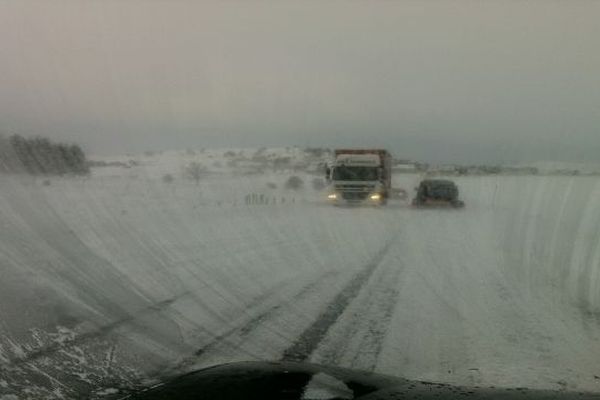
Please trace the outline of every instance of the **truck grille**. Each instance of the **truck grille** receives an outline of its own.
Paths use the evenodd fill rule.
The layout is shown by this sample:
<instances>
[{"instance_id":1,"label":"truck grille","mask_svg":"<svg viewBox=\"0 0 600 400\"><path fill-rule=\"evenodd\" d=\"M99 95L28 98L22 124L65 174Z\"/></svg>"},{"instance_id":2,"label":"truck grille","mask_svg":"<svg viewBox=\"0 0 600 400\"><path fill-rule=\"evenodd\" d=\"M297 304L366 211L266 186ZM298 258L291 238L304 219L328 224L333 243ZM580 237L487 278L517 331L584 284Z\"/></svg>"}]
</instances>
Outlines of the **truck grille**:
<instances>
[{"instance_id":1,"label":"truck grille","mask_svg":"<svg viewBox=\"0 0 600 400\"><path fill-rule=\"evenodd\" d=\"M349 201L361 201L366 199L369 195L375 189L375 185L353 184L344 184L342 185L336 185L335 188L338 192L340 192L343 199Z\"/></svg>"},{"instance_id":2,"label":"truck grille","mask_svg":"<svg viewBox=\"0 0 600 400\"><path fill-rule=\"evenodd\" d=\"M342 192L342 196L344 200L351 200L349 201L355 200L357 201L366 199L369 193L370 192Z\"/></svg>"}]
</instances>

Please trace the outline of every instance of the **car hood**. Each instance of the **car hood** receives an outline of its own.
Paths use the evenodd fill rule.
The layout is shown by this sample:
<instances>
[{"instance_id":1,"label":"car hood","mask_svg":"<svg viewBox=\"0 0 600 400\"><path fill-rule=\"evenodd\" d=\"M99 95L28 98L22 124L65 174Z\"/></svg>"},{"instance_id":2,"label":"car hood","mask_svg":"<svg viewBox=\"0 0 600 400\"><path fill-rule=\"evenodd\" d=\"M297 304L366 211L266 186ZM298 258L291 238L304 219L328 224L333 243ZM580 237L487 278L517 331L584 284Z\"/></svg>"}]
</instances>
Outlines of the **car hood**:
<instances>
[{"instance_id":1,"label":"car hood","mask_svg":"<svg viewBox=\"0 0 600 400\"><path fill-rule=\"evenodd\" d=\"M160 399L179 400L204 399L219 400L274 399L323 400L354 399L358 400L393 399L500 399L600 399L598 394L543 390L532 390L524 388L498 388L462 387L439 383L416 381L340 368L323 366L314 364L289 362L241 362L212 367L192 372L125 398L130 399L156 400Z\"/></svg>"}]
</instances>

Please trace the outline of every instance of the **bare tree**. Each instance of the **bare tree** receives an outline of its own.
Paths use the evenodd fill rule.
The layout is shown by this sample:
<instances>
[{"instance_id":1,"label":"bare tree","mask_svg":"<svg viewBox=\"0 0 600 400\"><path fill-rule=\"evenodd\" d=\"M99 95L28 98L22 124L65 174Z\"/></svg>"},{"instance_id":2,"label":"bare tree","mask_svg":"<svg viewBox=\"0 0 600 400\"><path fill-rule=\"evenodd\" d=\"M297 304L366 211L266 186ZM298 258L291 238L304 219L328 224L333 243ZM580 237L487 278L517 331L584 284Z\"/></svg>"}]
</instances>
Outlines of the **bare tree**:
<instances>
[{"instance_id":1,"label":"bare tree","mask_svg":"<svg viewBox=\"0 0 600 400\"><path fill-rule=\"evenodd\" d=\"M299 177L297 176L291 176L285 183L285 188L288 189L297 190L302 189L304 184L303 180Z\"/></svg>"},{"instance_id":2,"label":"bare tree","mask_svg":"<svg viewBox=\"0 0 600 400\"><path fill-rule=\"evenodd\" d=\"M195 181L197 186L198 185L200 181L205 174L206 173L206 169L201 163L197 162L192 162L186 166L185 172L185 176Z\"/></svg>"}]
</instances>

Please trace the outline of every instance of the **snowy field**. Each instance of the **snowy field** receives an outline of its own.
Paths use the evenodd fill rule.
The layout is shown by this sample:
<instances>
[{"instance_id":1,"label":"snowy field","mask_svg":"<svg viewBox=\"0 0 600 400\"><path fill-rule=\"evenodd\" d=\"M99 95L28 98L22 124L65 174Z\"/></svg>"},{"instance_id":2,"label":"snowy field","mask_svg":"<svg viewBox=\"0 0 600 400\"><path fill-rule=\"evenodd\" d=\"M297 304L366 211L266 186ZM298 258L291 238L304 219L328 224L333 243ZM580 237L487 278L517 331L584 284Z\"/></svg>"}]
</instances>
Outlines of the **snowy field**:
<instances>
[{"instance_id":1,"label":"snowy field","mask_svg":"<svg viewBox=\"0 0 600 400\"><path fill-rule=\"evenodd\" d=\"M467 207L463 210L413 210L400 200L382 208L334 208L321 201L323 194L310 186L312 175L298 172L307 187L299 190L283 189L284 182L293 172L238 174L217 171L204 176L198 185L177 175L181 164L167 164L95 168L92 178L53 178L48 186L41 180L0 176L0 399L98 397L190 369L239 360L302 360L379 372L409 378L463 384L600 391L600 179L592 177L465 177L456 179ZM420 178L415 175L397 175L394 185L412 190ZM176 179L170 184L160 178L171 171Z\"/></svg>"}]
</instances>

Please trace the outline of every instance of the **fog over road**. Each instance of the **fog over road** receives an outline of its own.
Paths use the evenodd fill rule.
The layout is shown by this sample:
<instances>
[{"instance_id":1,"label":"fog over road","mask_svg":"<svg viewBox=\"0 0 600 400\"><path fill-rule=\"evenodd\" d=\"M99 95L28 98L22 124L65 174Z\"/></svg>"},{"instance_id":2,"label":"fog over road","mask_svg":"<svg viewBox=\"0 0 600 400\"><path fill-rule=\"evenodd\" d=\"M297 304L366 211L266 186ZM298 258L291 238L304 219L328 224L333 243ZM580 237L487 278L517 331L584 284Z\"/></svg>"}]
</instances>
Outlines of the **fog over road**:
<instances>
[{"instance_id":1,"label":"fog over road","mask_svg":"<svg viewBox=\"0 0 600 400\"><path fill-rule=\"evenodd\" d=\"M1 177L0 205L0 396L13 394L33 398L73 398L108 388L123 388L195 368L239 360L301 360L384 373L409 378L464 384L600 391L600 181L594 177L465 177L456 179L467 207L462 210L413 210L400 200L382 208L342 208L325 205L314 190L268 192L269 204L247 205L243 200L248 193L265 192L266 183L286 178L277 174L248 177L208 177L199 188L188 182L163 183L153 176L94 176L89 179L56 179L47 187L39 181ZM396 185L412 190L419 176L396 176Z\"/></svg>"}]
</instances>

